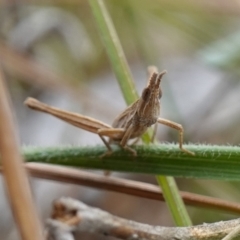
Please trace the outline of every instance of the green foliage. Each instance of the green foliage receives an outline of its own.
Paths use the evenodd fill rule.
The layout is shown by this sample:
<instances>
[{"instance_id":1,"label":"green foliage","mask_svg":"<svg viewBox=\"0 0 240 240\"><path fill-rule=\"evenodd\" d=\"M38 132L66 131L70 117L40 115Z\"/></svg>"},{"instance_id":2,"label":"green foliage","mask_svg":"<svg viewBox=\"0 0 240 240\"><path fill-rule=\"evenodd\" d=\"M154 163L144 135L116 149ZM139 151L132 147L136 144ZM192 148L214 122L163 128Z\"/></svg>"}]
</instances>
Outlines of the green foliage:
<instances>
[{"instance_id":1,"label":"green foliage","mask_svg":"<svg viewBox=\"0 0 240 240\"><path fill-rule=\"evenodd\" d=\"M46 148L33 148L29 147L24 150L24 155L27 162L38 162L65 165L75 167L81 167L93 169L103 169L107 170L128 172L152 174L158 174L170 176L192 178L214 179L223 180L240 180L240 147L224 146L198 145L188 145L185 147L196 153L196 156L191 156L181 152L176 144L162 144L160 145L136 146L133 148L137 150L138 156L134 157L128 152L122 150L115 146L114 148L114 152L111 156L101 159L99 156L103 154L106 150L105 146L85 147L68 147Z\"/></svg>"}]
</instances>

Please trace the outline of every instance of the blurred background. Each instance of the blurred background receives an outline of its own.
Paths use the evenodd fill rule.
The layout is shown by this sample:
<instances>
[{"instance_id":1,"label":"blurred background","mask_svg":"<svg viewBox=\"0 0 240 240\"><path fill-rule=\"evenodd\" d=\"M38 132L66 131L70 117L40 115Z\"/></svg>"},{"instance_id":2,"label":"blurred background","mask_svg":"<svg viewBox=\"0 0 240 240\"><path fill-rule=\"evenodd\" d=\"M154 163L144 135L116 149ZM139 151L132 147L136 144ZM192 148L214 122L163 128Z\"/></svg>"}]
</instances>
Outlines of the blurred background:
<instances>
[{"instance_id":1,"label":"blurred background","mask_svg":"<svg viewBox=\"0 0 240 240\"><path fill-rule=\"evenodd\" d=\"M156 65L160 71L165 69L169 72L162 81L163 97L161 103L161 117L183 124L185 131L185 142L213 144L229 144L238 145L240 141L239 119L240 115L240 68L240 2L219 0L208 1L138 0L111 1L107 0L106 5L111 16L122 45L139 93L147 82L147 66ZM65 0L53 1L12 1L1 2L0 15L0 61L4 71L14 106L22 146L96 145L102 143L98 136L71 126L57 119L42 113L35 112L22 105L27 96L34 97L46 103L60 108L90 116L110 124L113 120L126 106L99 35L88 1ZM150 224L172 226L173 222L165 204L160 202L142 199L121 194L47 181L32 179L31 182L42 221L48 217L52 201L61 196L71 196L122 217ZM217 197L228 200L238 201L240 194L238 182L227 182L186 179L177 179L180 189ZM1 183L0 213L0 239L14 240L18 237L4 189L3 183ZM220 212L188 207L189 212L194 224L230 219L236 216ZM161 142L177 142L177 132L164 126L158 126L157 139ZM115 173L112 175L156 184L154 176ZM99 236L86 234L79 236L85 239L106 239Z\"/></svg>"}]
</instances>

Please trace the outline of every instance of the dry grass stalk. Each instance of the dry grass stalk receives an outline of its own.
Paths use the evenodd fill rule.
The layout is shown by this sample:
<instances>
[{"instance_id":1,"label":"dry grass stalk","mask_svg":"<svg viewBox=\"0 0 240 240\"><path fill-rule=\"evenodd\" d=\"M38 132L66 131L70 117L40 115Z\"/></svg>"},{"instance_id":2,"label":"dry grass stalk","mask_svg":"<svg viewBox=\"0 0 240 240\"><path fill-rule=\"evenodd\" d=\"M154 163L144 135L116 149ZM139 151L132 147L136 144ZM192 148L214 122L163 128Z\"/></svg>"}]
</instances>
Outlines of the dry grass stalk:
<instances>
[{"instance_id":1,"label":"dry grass stalk","mask_svg":"<svg viewBox=\"0 0 240 240\"><path fill-rule=\"evenodd\" d=\"M10 107L9 99L4 82L4 78L3 74L0 68L0 117L1 115L0 124L0 144L1 162L3 169L4 176L8 194L14 216L20 231L21 238L25 240L43 240L42 230L40 224L33 201L29 183L27 175L25 170L22 164L22 158L20 154L13 118Z\"/></svg>"}]
</instances>

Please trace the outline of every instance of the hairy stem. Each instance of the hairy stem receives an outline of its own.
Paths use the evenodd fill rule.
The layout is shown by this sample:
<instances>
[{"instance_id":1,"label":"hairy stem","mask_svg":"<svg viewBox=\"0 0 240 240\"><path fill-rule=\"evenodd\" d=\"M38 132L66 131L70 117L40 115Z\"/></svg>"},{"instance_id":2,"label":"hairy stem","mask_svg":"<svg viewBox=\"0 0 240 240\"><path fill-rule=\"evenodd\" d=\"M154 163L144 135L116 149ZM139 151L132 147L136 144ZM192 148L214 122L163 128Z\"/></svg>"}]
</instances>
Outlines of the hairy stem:
<instances>
[{"instance_id":1,"label":"hairy stem","mask_svg":"<svg viewBox=\"0 0 240 240\"><path fill-rule=\"evenodd\" d=\"M203 178L208 179L231 180L240 180L240 148L232 146L189 145L186 145L188 149L196 153L196 156L191 156L181 152L176 144L162 144L160 145L135 146L134 148L138 154L135 158L129 153L118 148L117 146L113 146L114 152L111 156L101 159L99 156L103 154L106 150L105 146L85 147L67 147L45 148L35 148L29 147L25 148L23 152L27 162L36 162L56 164L77 167L81 167L95 169L101 169L117 171L165 175L180 177Z\"/></svg>"}]
</instances>

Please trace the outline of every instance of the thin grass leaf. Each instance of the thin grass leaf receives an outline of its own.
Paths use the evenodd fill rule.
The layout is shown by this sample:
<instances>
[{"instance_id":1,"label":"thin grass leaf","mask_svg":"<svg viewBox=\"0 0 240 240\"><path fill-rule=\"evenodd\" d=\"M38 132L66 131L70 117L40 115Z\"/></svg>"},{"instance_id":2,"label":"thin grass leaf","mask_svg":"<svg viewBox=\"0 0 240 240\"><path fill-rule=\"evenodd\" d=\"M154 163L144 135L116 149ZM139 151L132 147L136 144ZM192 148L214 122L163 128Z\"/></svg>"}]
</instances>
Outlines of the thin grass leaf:
<instances>
[{"instance_id":1,"label":"thin grass leaf","mask_svg":"<svg viewBox=\"0 0 240 240\"><path fill-rule=\"evenodd\" d=\"M131 172L138 173L155 174L179 177L224 180L240 180L240 148L236 146L193 145L187 145L186 148L196 153L196 156L191 156L181 152L176 144L163 144L159 145L149 145L135 146L134 148L138 154L135 158L132 155L116 146L113 146L114 151L113 155L101 159L99 156L107 150L104 146L85 147L67 147L45 148L38 148L30 147L24 148L23 153L27 162L37 162L55 164L76 167L95 169L104 169L114 171Z\"/></svg>"}]
</instances>

